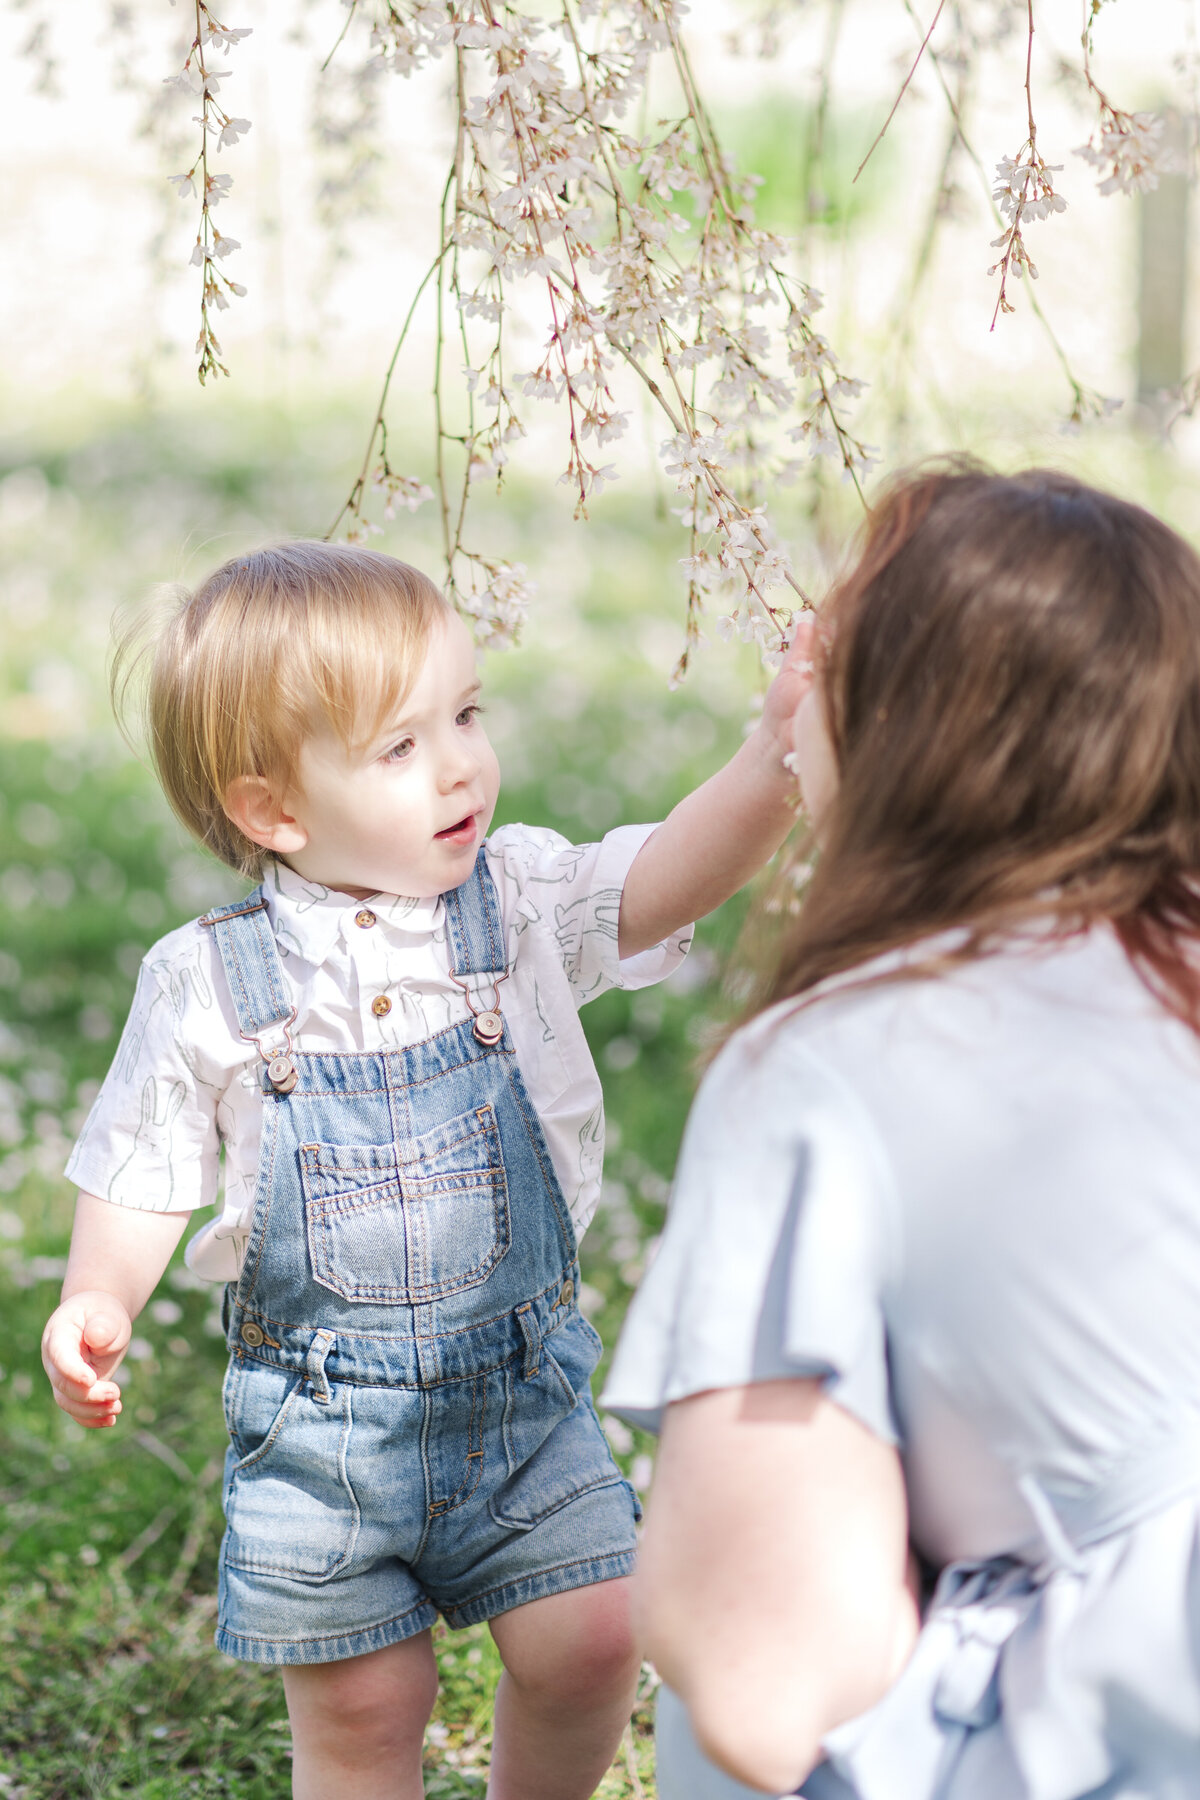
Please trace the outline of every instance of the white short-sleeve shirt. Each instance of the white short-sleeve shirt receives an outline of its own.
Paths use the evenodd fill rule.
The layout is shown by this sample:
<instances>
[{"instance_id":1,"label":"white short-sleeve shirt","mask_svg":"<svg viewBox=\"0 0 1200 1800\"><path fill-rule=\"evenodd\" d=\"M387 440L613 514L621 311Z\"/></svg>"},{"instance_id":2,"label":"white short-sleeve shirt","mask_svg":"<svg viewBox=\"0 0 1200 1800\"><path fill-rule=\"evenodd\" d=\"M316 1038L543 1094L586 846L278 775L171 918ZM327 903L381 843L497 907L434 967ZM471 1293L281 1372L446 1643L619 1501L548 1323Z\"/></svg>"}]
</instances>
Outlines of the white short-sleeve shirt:
<instances>
[{"instance_id":1,"label":"white short-sleeve shirt","mask_svg":"<svg viewBox=\"0 0 1200 1800\"><path fill-rule=\"evenodd\" d=\"M156 943L143 959L132 1008L110 1070L65 1170L74 1184L116 1204L149 1211L186 1211L217 1204L224 1152L222 1215L191 1242L187 1260L196 1272L220 1281L236 1276L251 1217L261 1130L258 1052L241 1037L214 935L193 920ZM625 877L653 825L618 827L598 843L574 846L550 830L513 825L496 830L485 850L498 898L511 972L499 999L578 1234L589 1224L599 1196L604 1130L600 1083L576 1012L579 1006L611 987L637 988L661 980L680 964L691 942L690 929L633 958L618 959L618 914ZM407 1047L470 1017L466 996L451 978L442 900L377 895L367 903L305 880L283 865L272 865L263 882L268 911L297 1016L291 1035L298 1050L357 1053ZM381 995L392 1003L382 1017L371 1006Z\"/></svg>"}]
</instances>

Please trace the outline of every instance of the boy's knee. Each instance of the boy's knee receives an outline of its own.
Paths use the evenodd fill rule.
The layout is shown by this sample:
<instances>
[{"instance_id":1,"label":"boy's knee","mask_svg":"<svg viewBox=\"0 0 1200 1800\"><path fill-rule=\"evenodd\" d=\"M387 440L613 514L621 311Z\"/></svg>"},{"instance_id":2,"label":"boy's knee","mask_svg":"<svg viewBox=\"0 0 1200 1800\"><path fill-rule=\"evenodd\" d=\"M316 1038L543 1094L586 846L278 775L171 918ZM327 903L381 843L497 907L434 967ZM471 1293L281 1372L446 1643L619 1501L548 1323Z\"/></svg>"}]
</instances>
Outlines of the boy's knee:
<instances>
[{"instance_id":1,"label":"boy's knee","mask_svg":"<svg viewBox=\"0 0 1200 1800\"><path fill-rule=\"evenodd\" d=\"M356 1756L402 1747L410 1737L421 1737L438 1695L437 1668L432 1654L403 1653L408 1646L397 1647L336 1663L287 1671L287 1699L294 1732L341 1743Z\"/></svg>"},{"instance_id":2,"label":"boy's knee","mask_svg":"<svg viewBox=\"0 0 1200 1800\"><path fill-rule=\"evenodd\" d=\"M635 1685L641 1658L627 1609L597 1609L567 1644L550 1645L545 1653L509 1670L517 1684L530 1696L547 1705L585 1708L608 1704Z\"/></svg>"},{"instance_id":3,"label":"boy's knee","mask_svg":"<svg viewBox=\"0 0 1200 1800\"><path fill-rule=\"evenodd\" d=\"M605 1621L588 1639L582 1647L578 1660L581 1685L584 1693L612 1695L635 1683L641 1662L640 1650L629 1619L613 1617Z\"/></svg>"}]
</instances>

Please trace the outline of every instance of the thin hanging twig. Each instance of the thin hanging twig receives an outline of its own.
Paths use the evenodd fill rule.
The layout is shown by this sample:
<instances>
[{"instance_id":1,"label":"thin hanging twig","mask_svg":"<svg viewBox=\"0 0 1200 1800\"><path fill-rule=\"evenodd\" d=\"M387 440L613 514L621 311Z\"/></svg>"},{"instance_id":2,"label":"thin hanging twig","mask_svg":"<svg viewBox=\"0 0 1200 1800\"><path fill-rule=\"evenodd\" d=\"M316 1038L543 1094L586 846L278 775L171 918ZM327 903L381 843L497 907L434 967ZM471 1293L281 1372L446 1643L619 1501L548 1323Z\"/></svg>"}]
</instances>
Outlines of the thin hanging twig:
<instances>
[{"instance_id":1,"label":"thin hanging twig","mask_svg":"<svg viewBox=\"0 0 1200 1800\"><path fill-rule=\"evenodd\" d=\"M903 82L887 118L856 171L853 182L857 182L875 150L884 137L915 74L943 11L945 0L939 0L936 11L911 67Z\"/></svg>"}]
</instances>

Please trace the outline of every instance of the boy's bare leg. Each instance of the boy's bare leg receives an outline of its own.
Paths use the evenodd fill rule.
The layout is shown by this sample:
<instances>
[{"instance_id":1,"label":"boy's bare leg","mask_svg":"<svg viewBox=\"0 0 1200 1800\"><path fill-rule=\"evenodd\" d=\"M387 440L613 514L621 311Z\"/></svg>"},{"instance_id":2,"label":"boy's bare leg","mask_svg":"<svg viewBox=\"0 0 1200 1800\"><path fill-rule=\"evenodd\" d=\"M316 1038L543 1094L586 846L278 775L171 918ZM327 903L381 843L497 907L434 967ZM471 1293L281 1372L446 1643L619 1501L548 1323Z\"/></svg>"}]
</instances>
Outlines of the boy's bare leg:
<instances>
[{"instance_id":1,"label":"boy's bare leg","mask_svg":"<svg viewBox=\"0 0 1200 1800\"><path fill-rule=\"evenodd\" d=\"M532 1601L492 1620L491 1629L505 1667L496 1695L494 1741L487 1800L588 1800L613 1760L634 1702L641 1657L630 1621L631 1579L620 1578Z\"/></svg>"},{"instance_id":2,"label":"boy's bare leg","mask_svg":"<svg viewBox=\"0 0 1200 1800\"><path fill-rule=\"evenodd\" d=\"M332 1663L287 1667L282 1671L293 1737L293 1800L423 1800L421 1761L424 1732L437 1695L437 1671L428 1630L411 1639L364 1655Z\"/></svg>"}]
</instances>

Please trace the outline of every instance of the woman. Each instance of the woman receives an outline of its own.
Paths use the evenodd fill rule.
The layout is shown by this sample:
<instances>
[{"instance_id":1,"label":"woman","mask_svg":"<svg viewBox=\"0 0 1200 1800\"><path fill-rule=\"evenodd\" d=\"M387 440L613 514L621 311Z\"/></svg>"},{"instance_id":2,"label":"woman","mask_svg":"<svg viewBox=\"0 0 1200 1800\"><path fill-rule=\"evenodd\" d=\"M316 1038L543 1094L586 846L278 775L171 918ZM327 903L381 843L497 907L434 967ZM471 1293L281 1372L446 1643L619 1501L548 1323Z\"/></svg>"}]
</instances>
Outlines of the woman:
<instances>
[{"instance_id":1,"label":"woman","mask_svg":"<svg viewBox=\"0 0 1200 1800\"><path fill-rule=\"evenodd\" d=\"M661 1800L801 1792L828 1800L1179 1800L1200 1794L1200 793L1200 561L1176 535L1141 510L1054 473L1004 478L966 467L902 480L875 510L860 559L823 608L817 671L795 721L796 770L821 854L801 910L785 936L761 1016L733 1038L708 1075L691 1119L663 1246L628 1321L605 1399L628 1418L663 1429L640 1581L650 1651L667 1685L659 1718ZM938 1585L921 1623L908 1541Z\"/></svg>"}]
</instances>

